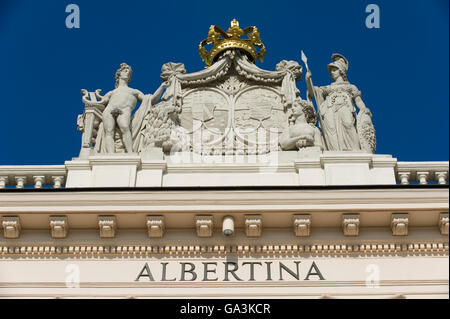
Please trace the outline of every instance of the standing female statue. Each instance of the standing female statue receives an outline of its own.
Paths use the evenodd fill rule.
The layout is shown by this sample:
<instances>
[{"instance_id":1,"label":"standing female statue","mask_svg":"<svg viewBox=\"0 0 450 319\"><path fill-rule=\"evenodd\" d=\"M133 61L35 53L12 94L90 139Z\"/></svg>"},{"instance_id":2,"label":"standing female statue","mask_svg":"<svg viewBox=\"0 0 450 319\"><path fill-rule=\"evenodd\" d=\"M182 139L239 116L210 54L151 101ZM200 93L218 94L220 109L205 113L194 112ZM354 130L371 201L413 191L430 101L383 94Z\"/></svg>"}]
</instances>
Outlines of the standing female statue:
<instances>
[{"instance_id":1,"label":"standing female statue","mask_svg":"<svg viewBox=\"0 0 450 319\"><path fill-rule=\"evenodd\" d=\"M332 57L333 62L327 66L328 71L334 83L327 86L318 87L312 86L311 73L308 69L306 76L306 80L309 97L315 97L321 122L321 128L327 149L333 151L363 151L371 153L375 152L376 143L375 138L375 131L371 120L372 116L371 113L362 100L361 93L354 84L350 84L347 80L348 62L346 58L339 54L333 54ZM357 116L354 104L360 110Z\"/></svg>"}]
</instances>

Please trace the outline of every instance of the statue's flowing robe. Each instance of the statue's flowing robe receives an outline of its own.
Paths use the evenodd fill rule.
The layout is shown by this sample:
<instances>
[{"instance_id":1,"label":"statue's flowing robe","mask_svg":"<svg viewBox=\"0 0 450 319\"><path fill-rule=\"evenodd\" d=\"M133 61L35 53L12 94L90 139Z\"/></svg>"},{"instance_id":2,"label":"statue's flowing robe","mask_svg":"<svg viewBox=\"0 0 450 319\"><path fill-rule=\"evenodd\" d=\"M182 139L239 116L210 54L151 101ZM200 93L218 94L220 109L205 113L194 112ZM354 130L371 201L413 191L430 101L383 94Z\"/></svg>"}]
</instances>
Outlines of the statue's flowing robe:
<instances>
[{"instance_id":1,"label":"statue's flowing robe","mask_svg":"<svg viewBox=\"0 0 450 319\"><path fill-rule=\"evenodd\" d=\"M315 87L316 95L325 99L324 101L319 104L319 115L321 118L321 127L328 150L335 151L357 151L361 150L360 142L356 126L356 111L354 105L354 99L362 94L356 87L348 82L332 83L331 85L320 87Z\"/></svg>"},{"instance_id":2,"label":"statue's flowing robe","mask_svg":"<svg viewBox=\"0 0 450 319\"><path fill-rule=\"evenodd\" d=\"M131 126L133 145L133 151L138 152L142 142L142 138L141 129L145 122L145 116L149 113L152 106L151 102L153 95L149 94L144 96L144 98L138 110L134 113L132 121Z\"/></svg>"}]
</instances>

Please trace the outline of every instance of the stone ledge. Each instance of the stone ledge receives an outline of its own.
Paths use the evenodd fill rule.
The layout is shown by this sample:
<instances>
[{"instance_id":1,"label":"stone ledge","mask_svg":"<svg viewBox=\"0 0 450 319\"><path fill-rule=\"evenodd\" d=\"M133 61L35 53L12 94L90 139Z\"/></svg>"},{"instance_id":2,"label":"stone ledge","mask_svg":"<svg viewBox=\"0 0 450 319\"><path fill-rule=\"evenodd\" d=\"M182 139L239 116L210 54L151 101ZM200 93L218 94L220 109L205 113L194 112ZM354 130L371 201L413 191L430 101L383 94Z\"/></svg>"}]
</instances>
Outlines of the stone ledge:
<instances>
[{"instance_id":1,"label":"stone ledge","mask_svg":"<svg viewBox=\"0 0 450 319\"><path fill-rule=\"evenodd\" d=\"M164 172L168 171L167 170L167 162L163 160L142 160L141 163L141 170L161 170Z\"/></svg>"},{"instance_id":2,"label":"stone ledge","mask_svg":"<svg viewBox=\"0 0 450 319\"><path fill-rule=\"evenodd\" d=\"M90 166L103 165L107 166L112 165L110 166L117 165L134 165L140 168L141 162L141 157L136 154L130 154L124 153L126 154L116 154L100 155L90 156L88 160L89 160Z\"/></svg>"}]
</instances>

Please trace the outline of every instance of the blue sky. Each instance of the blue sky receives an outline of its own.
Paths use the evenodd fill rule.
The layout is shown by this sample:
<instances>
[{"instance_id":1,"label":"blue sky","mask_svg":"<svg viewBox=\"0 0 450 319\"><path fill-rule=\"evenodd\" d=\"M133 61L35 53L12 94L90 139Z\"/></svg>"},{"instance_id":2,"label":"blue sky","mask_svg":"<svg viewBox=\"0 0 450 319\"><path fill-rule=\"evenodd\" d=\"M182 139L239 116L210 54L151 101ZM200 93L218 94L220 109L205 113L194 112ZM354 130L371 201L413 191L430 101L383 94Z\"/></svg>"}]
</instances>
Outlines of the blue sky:
<instances>
[{"instance_id":1,"label":"blue sky","mask_svg":"<svg viewBox=\"0 0 450 319\"><path fill-rule=\"evenodd\" d=\"M213 23L226 29L233 18L237 19L242 27L257 26L268 51L264 62L257 63L260 68L273 70L278 62L283 59L300 61L300 50L305 50L316 86L331 83L326 68L332 53L341 53L350 61L349 80L362 91L363 100L373 113L378 143L377 154L390 154L402 161L429 161L449 160L449 0L437 0L304 1L294 0L260 1L184 1L166 0L161 2L132 0L123 1L61 0L47 1L0 0L0 57L3 73L0 79L0 105L2 117L0 128L0 165L39 164L61 164L79 154L81 135L76 128L76 118L83 110L80 89L93 90L99 88L106 92L113 88L115 72L121 62L128 62L134 70L131 86L147 93L153 93L160 83L160 71L162 64L171 61L184 63L188 72L200 71L204 66L197 52L198 43L206 37L209 26ZM67 29L65 7L71 3L77 4L82 12L80 29ZM380 9L380 29L368 29L365 25L366 5L376 3ZM304 99L306 87L304 80L297 84Z\"/></svg>"}]
</instances>

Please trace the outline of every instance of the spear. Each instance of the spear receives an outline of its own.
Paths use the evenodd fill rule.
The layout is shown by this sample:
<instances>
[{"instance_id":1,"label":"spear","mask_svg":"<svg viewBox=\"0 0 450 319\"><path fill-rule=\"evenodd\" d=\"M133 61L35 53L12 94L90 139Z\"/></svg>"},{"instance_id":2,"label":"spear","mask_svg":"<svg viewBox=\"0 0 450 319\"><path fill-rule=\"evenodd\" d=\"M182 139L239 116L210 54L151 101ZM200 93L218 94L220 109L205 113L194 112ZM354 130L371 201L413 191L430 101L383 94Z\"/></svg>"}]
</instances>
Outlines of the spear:
<instances>
[{"instance_id":1,"label":"spear","mask_svg":"<svg viewBox=\"0 0 450 319\"><path fill-rule=\"evenodd\" d=\"M312 96L315 100L317 105L317 111L319 122L319 128L323 128L321 117L319 109L321 103L319 99L318 99L316 95L316 91L314 90L314 86L311 78L309 79L310 85L312 89ZM309 67L307 62L307 58L302 49L301 52L301 59L305 65L308 72L309 70L310 72ZM324 133L322 135L326 150L328 148ZM311 102L312 102L309 92L307 94L307 100Z\"/></svg>"},{"instance_id":2,"label":"spear","mask_svg":"<svg viewBox=\"0 0 450 319\"><path fill-rule=\"evenodd\" d=\"M302 49L301 51L301 58L306 67L307 71L309 71L309 67L307 62L307 58ZM307 100L310 101L311 101L311 98L309 93L307 93ZM311 81L311 86L312 84L312 79Z\"/></svg>"}]
</instances>

